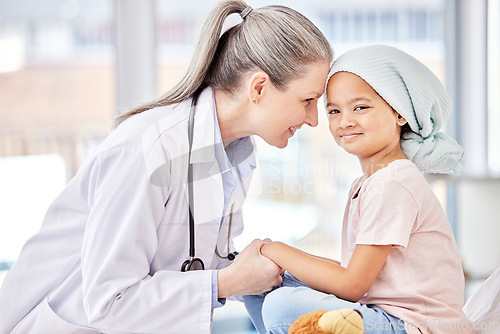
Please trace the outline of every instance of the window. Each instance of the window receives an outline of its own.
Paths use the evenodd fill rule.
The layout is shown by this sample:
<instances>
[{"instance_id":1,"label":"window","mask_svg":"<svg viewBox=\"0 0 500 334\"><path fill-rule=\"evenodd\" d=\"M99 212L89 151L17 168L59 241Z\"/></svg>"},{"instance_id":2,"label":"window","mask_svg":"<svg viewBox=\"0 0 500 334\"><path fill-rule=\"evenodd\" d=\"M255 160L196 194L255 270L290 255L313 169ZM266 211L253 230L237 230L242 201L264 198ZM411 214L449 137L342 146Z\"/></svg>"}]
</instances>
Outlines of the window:
<instances>
[{"instance_id":1,"label":"window","mask_svg":"<svg viewBox=\"0 0 500 334\"><path fill-rule=\"evenodd\" d=\"M0 199L2 206L0 213L0 269L7 268L15 259L26 239L39 229L48 206L66 183L74 174L87 152L107 135L115 109L113 62L113 21L111 0L91 0L87 1L63 0L40 2L25 0L12 1L0 0L0 185Z\"/></svg>"},{"instance_id":2,"label":"window","mask_svg":"<svg viewBox=\"0 0 500 334\"><path fill-rule=\"evenodd\" d=\"M490 172L494 175L500 175L500 144L500 132L497 130L500 129L500 97L498 93L500 90L500 6L500 0L490 0L488 3L488 30L487 63L488 69L487 73L488 97L488 113L487 117L488 131L488 165Z\"/></svg>"}]
</instances>

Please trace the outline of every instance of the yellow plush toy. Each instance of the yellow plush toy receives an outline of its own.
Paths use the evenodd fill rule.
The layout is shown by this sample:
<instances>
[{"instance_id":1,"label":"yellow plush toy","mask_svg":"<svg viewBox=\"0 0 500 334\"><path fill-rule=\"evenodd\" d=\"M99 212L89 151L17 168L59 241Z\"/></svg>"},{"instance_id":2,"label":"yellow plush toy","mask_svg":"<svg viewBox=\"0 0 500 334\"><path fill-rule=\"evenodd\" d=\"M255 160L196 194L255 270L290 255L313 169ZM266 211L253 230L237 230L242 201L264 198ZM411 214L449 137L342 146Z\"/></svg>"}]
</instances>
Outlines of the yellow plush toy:
<instances>
[{"instance_id":1,"label":"yellow plush toy","mask_svg":"<svg viewBox=\"0 0 500 334\"><path fill-rule=\"evenodd\" d=\"M364 334L362 316L357 311L350 309L340 309L342 310L328 311L314 311L298 318L289 329L289 334Z\"/></svg>"}]
</instances>

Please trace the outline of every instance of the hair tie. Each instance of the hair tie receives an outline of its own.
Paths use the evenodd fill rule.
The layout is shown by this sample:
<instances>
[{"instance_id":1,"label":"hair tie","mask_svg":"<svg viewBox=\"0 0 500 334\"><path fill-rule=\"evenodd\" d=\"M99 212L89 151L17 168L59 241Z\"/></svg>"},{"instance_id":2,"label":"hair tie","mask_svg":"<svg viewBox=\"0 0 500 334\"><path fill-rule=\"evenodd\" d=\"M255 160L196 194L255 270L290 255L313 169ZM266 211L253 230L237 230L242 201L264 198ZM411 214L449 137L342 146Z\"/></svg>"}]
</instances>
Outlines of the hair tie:
<instances>
[{"instance_id":1,"label":"hair tie","mask_svg":"<svg viewBox=\"0 0 500 334\"><path fill-rule=\"evenodd\" d=\"M245 17L254 9L250 6L247 6L240 14L241 19L245 19Z\"/></svg>"}]
</instances>

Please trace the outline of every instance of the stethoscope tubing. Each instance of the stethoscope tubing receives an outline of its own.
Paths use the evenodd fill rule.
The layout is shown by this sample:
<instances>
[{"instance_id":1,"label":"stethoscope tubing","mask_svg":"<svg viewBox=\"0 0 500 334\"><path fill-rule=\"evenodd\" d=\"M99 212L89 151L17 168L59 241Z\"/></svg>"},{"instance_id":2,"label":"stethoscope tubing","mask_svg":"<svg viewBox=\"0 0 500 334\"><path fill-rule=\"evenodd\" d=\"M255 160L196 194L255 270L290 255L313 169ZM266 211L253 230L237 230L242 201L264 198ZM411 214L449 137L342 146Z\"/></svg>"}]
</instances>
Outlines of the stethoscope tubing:
<instances>
[{"instance_id":1,"label":"stethoscope tubing","mask_svg":"<svg viewBox=\"0 0 500 334\"><path fill-rule=\"evenodd\" d=\"M204 270L204 263L200 258L196 258L195 249L195 228L193 210L194 212L194 201L193 178L193 173L191 159L192 148L194 128L194 116L199 94L198 90L193 96L190 109L188 131L189 152L188 157L188 197L189 203L188 207L189 221L189 259L184 262L181 267L181 271L183 272L191 270L191 267L198 263L200 264L201 268L193 268L196 270ZM232 207L228 231L228 255L223 257L220 254L216 245L215 252L220 258L233 260L238 253L239 252L229 252L232 221Z\"/></svg>"},{"instance_id":2,"label":"stethoscope tubing","mask_svg":"<svg viewBox=\"0 0 500 334\"><path fill-rule=\"evenodd\" d=\"M196 92L193 97L190 109L188 124L189 124L188 129L189 153L188 156L188 205L189 227L189 259L184 262L181 267L181 272L190 271L195 263L199 263L201 266L200 270L204 270L204 264L202 260L195 257L195 233L193 211L194 206L193 189L193 173L191 161L192 144L193 140L194 118L194 114L199 94ZM191 207L193 204L193 208Z\"/></svg>"},{"instance_id":3,"label":"stethoscope tubing","mask_svg":"<svg viewBox=\"0 0 500 334\"><path fill-rule=\"evenodd\" d=\"M188 170L188 195L189 203L188 207L189 213L189 219L190 241L189 255L192 260L195 256L195 233L193 211L194 206L193 175L191 160L192 147L194 127L194 115L199 95L200 93L196 92L193 97L190 110L189 119L188 137L189 141Z\"/></svg>"}]
</instances>

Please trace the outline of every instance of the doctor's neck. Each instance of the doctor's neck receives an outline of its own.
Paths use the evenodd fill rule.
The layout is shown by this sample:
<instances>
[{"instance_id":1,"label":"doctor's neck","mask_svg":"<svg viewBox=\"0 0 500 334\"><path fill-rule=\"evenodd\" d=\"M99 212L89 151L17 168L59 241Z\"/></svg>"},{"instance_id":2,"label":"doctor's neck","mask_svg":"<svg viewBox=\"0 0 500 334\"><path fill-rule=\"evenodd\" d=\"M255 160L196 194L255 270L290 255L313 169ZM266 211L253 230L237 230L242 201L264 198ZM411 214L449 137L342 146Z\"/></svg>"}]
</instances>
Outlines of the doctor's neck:
<instances>
[{"instance_id":1,"label":"doctor's neck","mask_svg":"<svg viewBox=\"0 0 500 334\"><path fill-rule=\"evenodd\" d=\"M252 129L251 115L250 108L252 107L252 103L246 98L229 94L220 90L215 90L214 93L215 103L218 121L222 139L225 147L237 139L256 134Z\"/></svg>"}]
</instances>

